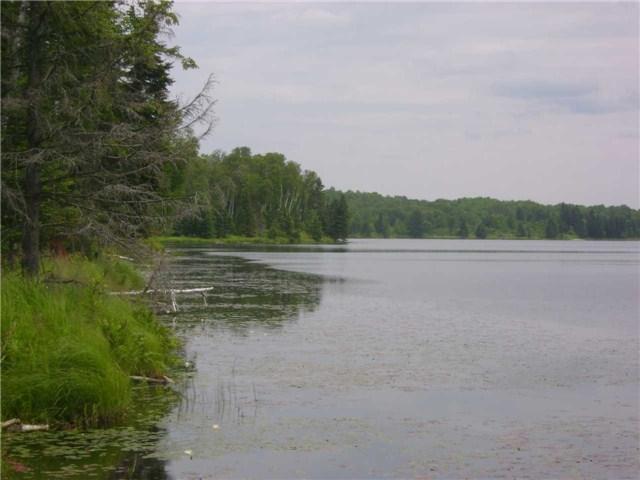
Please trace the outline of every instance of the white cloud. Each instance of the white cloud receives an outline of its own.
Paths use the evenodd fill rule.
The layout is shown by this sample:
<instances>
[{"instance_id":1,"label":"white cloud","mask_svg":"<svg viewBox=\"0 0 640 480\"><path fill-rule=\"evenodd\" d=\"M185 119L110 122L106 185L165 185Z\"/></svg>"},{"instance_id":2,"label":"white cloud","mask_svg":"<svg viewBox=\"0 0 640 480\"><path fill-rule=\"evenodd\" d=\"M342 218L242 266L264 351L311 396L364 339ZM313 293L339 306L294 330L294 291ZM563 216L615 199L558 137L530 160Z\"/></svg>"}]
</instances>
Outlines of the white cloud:
<instances>
[{"instance_id":1,"label":"white cloud","mask_svg":"<svg viewBox=\"0 0 640 480\"><path fill-rule=\"evenodd\" d=\"M284 11L278 12L271 16L277 22L281 22L293 24L297 26L328 27L349 25L350 19L349 15L336 13L325 9L315 8L308 8L300 9L298 6L293 8L289 8Z\"/></svg>"},{"instance_id":2,"label":"white cloud","mask_svg":"<svg viewBox=\"0 0 640 480\"><path fill-rule=\"evenodd\" d=\"M529 197L543 202L626 203L638 207L638 112L638 6L634 4L435 4L388 5L233 4L177 7L184 17L174 40L204 68L201 74L176 72L175 92L194 92L211 70L219 77L217 89L219 125L203 150L228 149L244 143L257 151L279 151L320 174L327 185L429 198L482 194L510 198Z\"/></svg>"}]
</instances>

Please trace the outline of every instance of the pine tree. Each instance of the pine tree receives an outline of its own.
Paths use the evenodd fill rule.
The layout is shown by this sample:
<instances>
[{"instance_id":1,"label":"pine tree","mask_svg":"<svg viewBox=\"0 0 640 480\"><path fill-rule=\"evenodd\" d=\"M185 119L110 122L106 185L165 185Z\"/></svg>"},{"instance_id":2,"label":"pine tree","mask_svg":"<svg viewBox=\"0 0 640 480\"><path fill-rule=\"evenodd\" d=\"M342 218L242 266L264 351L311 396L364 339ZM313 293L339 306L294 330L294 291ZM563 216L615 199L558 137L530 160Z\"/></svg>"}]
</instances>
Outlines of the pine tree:
<instances>
[{"instance_id":1,"label":"pine tree","mask_svg":"<svg viewBox=\"0 0 640 480\"><path fill-rule=\"evenodd\" d=\"M194 66L193 61L182 56L176 47L168 47L160 40L162 31L177 22L169 2L141 2L125 10L112 2L68 2L35 1L10 3L2 8L3 63L2 67L2 171L3 233L9 233L10 242L3 241L3 251L13 249L16 237L22 238L23 269L31 276L39 273L39 253L49 239L73 241L83 237L92 242L127 244L166 217L165 177L171 166L184 160L186 140L192 128L202 121L210 127L211 101L206 88L194 101L182 108L168 99L170 61L181 61L186 68Z\"/></svg>"},{"instance_id":2,"label":"pine tree","mask_svg":"<svg viewBox=\"0 0 640 480\"><path fill-rule=\"evenodd\" d=\"M330 203L328 221L327 234L336 241L343 241L347 239L349 228L349 220L348 207L345 196L346 195L342 194L336 199L335 199Z\"/></svg>"}]
</instances>

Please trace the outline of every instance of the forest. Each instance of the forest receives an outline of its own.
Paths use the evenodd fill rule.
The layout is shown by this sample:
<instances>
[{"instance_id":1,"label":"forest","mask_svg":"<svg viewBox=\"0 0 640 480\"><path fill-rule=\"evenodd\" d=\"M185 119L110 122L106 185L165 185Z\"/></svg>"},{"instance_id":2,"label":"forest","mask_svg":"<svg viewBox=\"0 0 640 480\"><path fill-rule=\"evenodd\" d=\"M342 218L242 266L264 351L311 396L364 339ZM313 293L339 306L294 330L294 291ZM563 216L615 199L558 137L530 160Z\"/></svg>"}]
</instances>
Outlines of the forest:
<instances>
[{"instance_id":1,"label":"forest","mask_svg":"<svg viewBox=\"0 0 640 480\"><path fill-rule=\"evenodd\" d=\"M180 175L174 195L190 200L190 214L176 221L173 234L179 236L192 236L204 238L222 238L230 235L279 239L286 242L298 242L305 236L316 242L346 240L348 233L348 212L344 195L334 195L327 201L322 181L315 172L301 169L300 165L287 159L281 153L270 153L253 155L248 147L238 147L227 154L220 151L195 158L176 174Z\"/></svg>"},{"instance_id":2,"label":"forest","mask_svg":"<svg viewBox=\"0 0 640 480\"><path fill-rule=\"evenodd\" d=\"M344 195L350 214L349 236L369 238L437 238L569 239L578 238L601 239L627 239L640 237L640 211L624 206L584 206L562 203L555 205L544 205L531 201L503 201L490 198L465 198L454 200L441 199L432 201L409 199L403 196L384 196L379 194L349 191L343 193L330 189L325 192L328 199L334 199Z\"/></svg>"},{"instance_id":3,"label":"forest","mask_svg":"<svg viewBox=\"0 0 640 480\"><path fill-rule=\"evenodd\" d=\"M296 162L288 161L281 153L251 154L249 147L238 147L227 154L221 151L199 156L178 172L176 196L191 199L190 215L175 222L172 235L207 238L224 238L230 235L280 240L284 242L296 242L306 237L314 241L343 240L347 238L391 238L564 239L627 239L640 237L640 211L624 206L584 206L565 203L545 205L531 201L504 201L485 197L427 201L355 191L342 192L333 188L325 189L316 172L302 170Z\"/></svg>"},{"instance_id":4,"label":"forest","mask_svg":"<svg viewBox=\"0 0 640 480\"><path fill-rule=\"evenodd\" d=\"M204 81L202 90L189 101L180 103L170 97L171 68L197 69L196 61L182 54L179 47L166 44L172 28L179 21L169 1L152 2L9 2L2 8L2 254L9 266L19 259L24 271L31 276L38 276L43 251L94 253L105 247L137 249L140 240L153 235L175 234L219 238L228 235L261 236L294 242L305 236L316 241L343 240L347 237L347 214L344 200L325 202L321 179L278 154L252 155L248 148L238 148L229 153L199 154L199 141L211 133L214 122L213 76Z\"/></svg>"},{"instance_id":5,"label":"forest","mask_svg":"<svg viewBox=\"0 0 640 480\"><path fill-rule=\"evenodd\" d=\"M142 237L161 232L184 209L172 193L177 187L171 183L176 172L197 155L198 140L212 130L213 120L212 78L204 82L202 90L190 101L180 103L170 98L171 70L174 66L189 69L197 67L194 60L183 55L178 47L167 44L171 28L178 20L169 1L153 2L3 2L2 12L2 254L9 265L19 256L24 273L33 277L40 273L41 253L51 250L92 252L108 246L132 249Z\"/></svg>"}]
</instances>

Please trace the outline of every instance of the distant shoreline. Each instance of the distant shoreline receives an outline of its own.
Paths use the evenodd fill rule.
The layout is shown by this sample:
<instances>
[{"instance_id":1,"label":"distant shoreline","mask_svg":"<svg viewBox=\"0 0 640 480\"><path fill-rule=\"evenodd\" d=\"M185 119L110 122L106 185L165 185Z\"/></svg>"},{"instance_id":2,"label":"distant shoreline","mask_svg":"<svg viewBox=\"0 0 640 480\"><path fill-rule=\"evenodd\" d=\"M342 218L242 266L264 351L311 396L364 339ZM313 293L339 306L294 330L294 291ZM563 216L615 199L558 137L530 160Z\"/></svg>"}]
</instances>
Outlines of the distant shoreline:
<instances>
[{"instance_id":1,"label":"distant shoreline","mask_svg":"<svg viewBox=\"0 0 640 480\"><path fill-rule=\"evenodd\" d=\"M253 237L247 236L235 236L231 236L210 238L183 236L160 236L151 238L150 242L165 246L169 244L178 245L207 245L211 246L248 245L293 245L298 244L311 245L316 244L321 245L338 245L344 242L338 242L328 237L323 237L319 242L313 239L304 235L297 239L289 239L285 237L278 237L272 238L265 236L257 236Z\"/></svg>"},{"instance_id":2,"label":"distant shoreline","mask_svg":"<svg viewBox=\"0 0 640 480\"><path fill-rule=\"evenodd\" d=\"M261 236L252 237L244 236L232 236L217 238L211 238L180 236L163 236L159 237L152 237L151 242L158 243L163 246L171 245L178 246L232 246L236 245L240 246L255 245L340 245L348 244L350 240L475 240L487 240L491 241L495 240L532 241L594 241L598 242L607 241L625 242L630 241L640 241L640 238L611 239L573 238L559 238L555 239L511 237L477 238L473 237L469 238L463 238L452 236L438 236L417 238L409 237L364 237L356 236L347 238L346 242L336 242L329 238L324 239L318 242L308 238L302 239L299 241L291 241L285 238L272 238Z\"/></svg>"}]
</instances>

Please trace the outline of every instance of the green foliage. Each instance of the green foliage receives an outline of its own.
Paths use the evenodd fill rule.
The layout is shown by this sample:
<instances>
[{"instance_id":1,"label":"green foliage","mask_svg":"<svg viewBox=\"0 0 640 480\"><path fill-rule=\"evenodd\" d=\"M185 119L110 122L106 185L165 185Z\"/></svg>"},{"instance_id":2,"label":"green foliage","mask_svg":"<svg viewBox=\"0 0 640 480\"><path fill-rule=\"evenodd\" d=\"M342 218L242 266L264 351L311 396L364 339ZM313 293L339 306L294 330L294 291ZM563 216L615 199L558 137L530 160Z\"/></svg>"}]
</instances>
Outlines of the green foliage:
<instances>
[{"instance_id":1,"label":"green foliage","mask_svg":"<svg viewBox=\"0 0 640 480\"><path fill-rule=\"evenodd\" d=\"M322 223L318 211L312 209L306 216L304 227L305 231L312 237L314 241L319 242L322 240L323 234Z\"/></svg>"},{"instance_id":2,"label":"green foliage","mask_svg":"<svg viewBox=\"0 0 640 480\"><path fill-rule=\"evenodd\" d=\"M95 262L73 258L68 260L58 259L45 262L50 275L43 281L27 279L15 271L4 272L2 278L2 413L4 418L19 417L24 421L43 422L70 422L87 425L115 421L127 412L131 397L130 374L154 376L164 373L172 361L174 344L167 330L161 326L144 305L135 304L104 292L105 288L127 288L140 285L141 280L128 265L120 262L110 262L105 259Z\"/></svg>"},{"instance_id":3,"label":"green foliage","mask_svg":"<svg viewBox=\"0 0 640 480\"><path fill-rule=\"evenodd\" d=\"M179 246L216 245L240 245L251 244L255 245L260 244L274 245L291 243L289 238L282 236L253 236L253 237L234 235L229 235L224 237L207 238L182 236L167 236L153 237L153 241L158 244L165 245ZM310 236L310 235L304 232L296 239L296 243L307 244L321 243L326 244L334 243L333 239L324 234L319 240Z\"/></svg>"},{"instance_id":4,"label":"green foliage","mask_svg":"<svg viewBox=\"0 0 640 480\"><path fill-rule=\"evenodd\" d=\"M389 236L389 229L387 221L385 216L380 212L377 217L374 225L374 229L377 235L377 236L385 238ZM369 225L368 219L367 221L366 219L363 225ZM366 230L370 231L370 228L366 229Z\"/></svg>"},{"instance_id":5,"label":"green foliage","mask_svg":"<svg viewBox=\"0 0 640 480\"><path fill-rule=\"evenodd\" d=\"M481 239L485 239L487 236L487 230L484 224L482 223L483 222L479 223L476 229L475 234L476 238Z\"/></svg>"},{"instance_id":6,"label":"green foliage","mask_svg":"<svg viewBox=\"0 0 640 480\"><path fill-rule=\"evenodd\" d=\"M344 193L350 213L350 237L413 237L466 238L475 233L475 238L564 238L623 239L640 237L640 211L624 206L605 207L601 206L588 207L568 204L544 205L529 201L501 201L489 198L466 198L455 200L443 200L429 201L409 199L401 196L390 197L374 193L348 191ZM341 192L331 189L323 191L328 203L338 198Z\"/></svg>"},{"instance_id":7,"label":"green foliage","mask_svg":"<svg viewBox=\"0 0 640 480\"><path fill-rule=\"evenodd\" d=\"M467 238L469 235L468 227L466 222L463 218L460 222L460 226L458 230L458 236L461 238Z\"/></svg>"},{"instance_id":8,"label":"green foliage","mask_svg":"<svg viewBox=\"0 0 640 480\"><path fill-rule=\"evenodd\" d=\"M2 251L5 256L22 258L24 267L32 275L40 274L39 253L55 243L76 252L78 245L131 244L164 225L178 197L169 197L181 183L179 166L197 152L197 143L191 128L208 121L213 103L208 96L209 80L197 99L184 106L169 98L172 63L179 62L190 68L196 64L181 54L179 48L165 44L167 29L178 23L171 1L134 2L8 2L2 9Z\"/></svg>"},{"instance_id":9,"label":"green foliage","mask_svg":"<svg viewBox=\"0 0 640 480\"><path fill-rule=\"evenodd\" d=\"M52 278L58 281L68 281L91 287L112 291L119 290L130 290L139 289L144 286L144 280L129 261L117 260L117 255L109 255L105 253L100 255L90 262L80 255L72 255L65 257L54 257L48 258L43 261L44 278Z\"/></svg>"},{"instance_id":10,"label":"green foliage","mask_svg":"<svg viewBox=\"0 0 640 480\"><path fill-rule=\"evenodd\" d=\"M174 226L173 233L178 236L206 238L225 238L236 236L249 238L260 237L271 240L282 239L289 243L299 242L306 236L320 242L325 235L345 239L348 232L348 215L346 201L328 205L325 200L322 182L315 172L301 170L300 165L285 158L281 153L271 153L254 155L248 147L239 147L227 154L219 151L195 159L187 164L182 175L183 180L180 186L180 193L192 199L191 209Z\"/></svg>"},{"instance_id":11,"label":"green foliage","mask_svg":"<svg viewBox=\"0 0 640 480\"><path fill-rule=\"evenodd\" d=\"M418 209L414 209L411 213L407 221L407 231L410 237L415 238L422 238L425 232L425 227L423 213Z\"/></svg>"},{"instance_id":12,"label":"green foliage","mask_svg":"<svg viewBox=\"0 0 640 480\"><path fill-rule=\"evenodd\" d=\"M556 219L552 216L547 219L545 226L545 238L550 239L554 239L558 238L559 232L558 223Z\"/></svg>"},{"instance_id":13,"label":"green foliage","mask_svg":"<svg viewBox=\"0 0 640 480\"><path fill-rule=\"evenodd\" d=\"M334 199L330 202L327 210L327 214L325 222L327 234L336 241L342 240L346 240L349 232L349 216L347 203L344 195L340 195L339 197Z\"/></svg>"}]
</instances>

